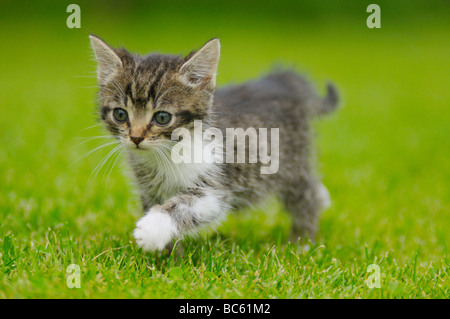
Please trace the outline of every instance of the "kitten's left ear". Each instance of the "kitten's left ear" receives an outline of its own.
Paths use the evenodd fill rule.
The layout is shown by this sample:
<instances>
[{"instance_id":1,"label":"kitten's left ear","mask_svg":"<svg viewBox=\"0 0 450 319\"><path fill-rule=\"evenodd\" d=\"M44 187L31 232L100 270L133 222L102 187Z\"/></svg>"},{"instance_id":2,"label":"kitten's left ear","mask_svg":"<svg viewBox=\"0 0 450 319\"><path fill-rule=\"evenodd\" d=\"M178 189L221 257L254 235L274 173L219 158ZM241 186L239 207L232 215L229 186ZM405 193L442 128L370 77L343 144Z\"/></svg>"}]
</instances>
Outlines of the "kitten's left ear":
<instances>
[{"instance_id":1,"label":"kitten's left ear","mask_svg":"<svg viewBox=\"0 0 450 319\"><path fill-rule=\"evenodd\" d=\"M122 62L120 58L112 48L101 39L94 35L89 36L92 48L95 54L96 59L98 64L98 69L97 74L99 84L104 84L108 82L110 78L118 69L122 67Z\"/></svg>"},{"instance_id":2,"label":"kitten's left ear","mask_svg":"<svg viewBox=\"0 0 450 319\"><path fill-rule=\"evenodd\" d=\"M220 43L219 39L213 39L208 42L182 65L179 72L180 72L182 79L190 85L204 87L208 86L215 87L217 67L218 65L220 54Z\"/></svg>"}]
</instances>

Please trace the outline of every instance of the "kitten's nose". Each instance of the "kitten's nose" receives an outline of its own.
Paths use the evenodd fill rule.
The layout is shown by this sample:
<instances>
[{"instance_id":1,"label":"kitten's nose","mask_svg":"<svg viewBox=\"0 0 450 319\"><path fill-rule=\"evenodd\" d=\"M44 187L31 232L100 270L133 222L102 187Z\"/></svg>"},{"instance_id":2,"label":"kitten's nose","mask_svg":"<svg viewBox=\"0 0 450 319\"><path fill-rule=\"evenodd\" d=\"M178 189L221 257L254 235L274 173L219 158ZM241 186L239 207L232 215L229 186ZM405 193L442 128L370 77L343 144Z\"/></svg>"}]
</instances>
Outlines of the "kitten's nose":
<instances>
[{"instance_id":1,"label":"kitten's nose","mask_svg":"<svg viewBox=\"0 0 450 319\"><path fill-rule=\"evenodd\" d=\"M136 137L130 136L130 138L136 145L137 147L144 139L144 137Z\"/></svg>"}]
</instances>

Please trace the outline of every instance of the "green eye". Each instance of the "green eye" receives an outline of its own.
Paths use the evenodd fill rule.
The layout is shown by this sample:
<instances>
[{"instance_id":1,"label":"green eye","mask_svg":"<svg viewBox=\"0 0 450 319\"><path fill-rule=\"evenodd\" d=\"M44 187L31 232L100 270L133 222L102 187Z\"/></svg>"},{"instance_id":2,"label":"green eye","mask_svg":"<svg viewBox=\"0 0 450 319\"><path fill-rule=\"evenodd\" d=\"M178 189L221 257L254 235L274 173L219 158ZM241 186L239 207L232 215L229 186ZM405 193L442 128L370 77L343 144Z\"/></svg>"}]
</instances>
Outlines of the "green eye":
<instances>
[{"instance_id":1,"label":"green eye","mask_svg":"<svg viewBox=\"0 0 450 319\"><path fill-rule=\"evenodd\" d=\"M115 108L113 111L113 115L116 121L122 123L128 120L128 116L127 112L123 109L119 108Z\"/></svg>"},{"instance_id":2,"label":"green eye","mask_svg":"<svg viewBox=\"0 0 450 319\"><path fill-rule=\"evenodd\" d=\"M170 122L171 118L171 114L168 113L163 111L162 111L155 113L154 120L155 122L160 125L165 125Z\"/></svg>"}]
</instances>

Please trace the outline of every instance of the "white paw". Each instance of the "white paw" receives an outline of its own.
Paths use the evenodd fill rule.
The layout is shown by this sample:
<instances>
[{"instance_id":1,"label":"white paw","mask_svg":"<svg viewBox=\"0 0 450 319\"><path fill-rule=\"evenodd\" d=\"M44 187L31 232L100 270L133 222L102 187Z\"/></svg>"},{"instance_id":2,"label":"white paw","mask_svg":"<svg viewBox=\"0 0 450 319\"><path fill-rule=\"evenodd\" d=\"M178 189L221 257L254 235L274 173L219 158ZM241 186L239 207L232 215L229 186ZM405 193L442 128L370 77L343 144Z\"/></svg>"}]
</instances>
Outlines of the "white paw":
<instances>
[{"instance_id":1,"label":"white paw","mask_svg":"<svg viewBox=\"0 0 450 319\"><path fill-rule=\"evenodd\" d=\"M145 251L163 250L172 240L178 234L176 225L172 217L167 214L157 210L151 209L148 213L137 222L133 235L135 237L137 245L141 247Z\"/></svg>"},{"instance_id":2,"label":"white paw","mask_svg":"<svg viewBox=\"0 0 450 319\"><path fill-rule=\"evenodd\" d=\"M323 210L328 209L331 205L331 200L330 195L326 187L322 184L321 184L318 189L318 196L321 203L321 207Z\"/></svg>"}]
</instances>

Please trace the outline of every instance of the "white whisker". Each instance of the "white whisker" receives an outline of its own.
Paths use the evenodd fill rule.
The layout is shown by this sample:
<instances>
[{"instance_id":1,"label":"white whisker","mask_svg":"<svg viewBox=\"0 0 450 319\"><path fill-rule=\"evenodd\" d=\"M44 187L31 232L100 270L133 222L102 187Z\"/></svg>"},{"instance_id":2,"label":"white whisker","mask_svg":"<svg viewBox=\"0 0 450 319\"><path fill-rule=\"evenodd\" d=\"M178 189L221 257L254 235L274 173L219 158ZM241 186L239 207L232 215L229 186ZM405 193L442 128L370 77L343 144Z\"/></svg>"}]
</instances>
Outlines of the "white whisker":
<instances>
[{"instance_id":1,"label":"white whisker","mask_svg":"<svg viewBox=\"0 0 450 319\"><path fill-rule=\"evenodd\" d=\"M74 148L91 141L98 139L113 139L114 137L110 135L106 135L108 136L103 136L85 137L79 137L75 139L84 139L84 141L83 141L78 144L74 146Z\"/></svg>"},{"instance_id":2,"label":"white whisker","mask_svg":"<svg viewBox=\"0 0 450 319\"><path fill-rule=\"evenodd\" d=\"M85 128L80 131L83 131L93 128L97 127L102 125L102 123L99 123L95 124L86 128Z\"/></svg>"},{"instance_id":3,"label":"white whisker","mask_svg":"<svg viewBox=\"0 0 450 319\"><path fill-rule=\"evenodd\" d=\"M73 162L73 163L78 162L83 159L90 155L94 152L100 149L117 143L117 141L113 141L105 144L103 144L97 147L83 155L78 159Z\"/></svg>"},{"instance_id":4,"label":"white whisker","mask_svg":"<svg viewBox=\"0 0 450 319\"><path fill-rule=\"evenodd\" d=\"M95 167L88 180L89 180L93 177L94 179L98 174L99 172L108 160L118 149L122 147L123 146L119 144L108 153L103 158L96 167Z\"/></svg>"},{"instance_id":5,"label":"white whisker","mask_svg":"<svg viewBox=\"0 0 450 319\"><path fill-rule=\"evenodd\" d=\"M123 150L123 146L119 148L116 153L116 156L112 164L106 179L105 182L108 183L109 179L114 167L115 167L117 161L120 156L120 155Z\"/></svg>"}]
</instances>

